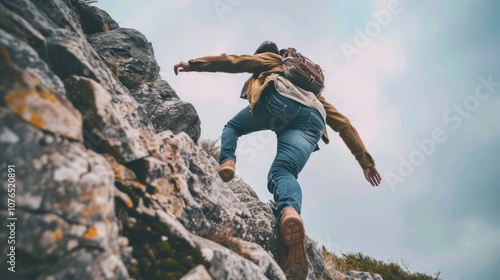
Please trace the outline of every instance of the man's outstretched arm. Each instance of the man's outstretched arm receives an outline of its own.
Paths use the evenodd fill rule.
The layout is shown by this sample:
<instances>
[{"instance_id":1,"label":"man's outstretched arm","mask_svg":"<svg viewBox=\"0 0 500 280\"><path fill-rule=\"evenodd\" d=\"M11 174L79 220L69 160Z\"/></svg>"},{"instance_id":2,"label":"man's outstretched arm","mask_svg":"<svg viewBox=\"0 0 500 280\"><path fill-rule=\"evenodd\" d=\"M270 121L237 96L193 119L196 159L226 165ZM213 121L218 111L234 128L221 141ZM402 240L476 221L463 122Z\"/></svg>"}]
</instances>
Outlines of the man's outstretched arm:
<instances>
[{"instance_id":1,"label":"man's outstretched arm","mask_svg":"<svg viewBox=\"0 0 500 280\"><path fill-rule=\"evenodd\" d=\"M178 75L179 72L188 72L190 71L189 64L186 62L185 62L182 61L177 64L174 65L174 71L175 75Z\"/></svg>"},{"instance_id":2,"label":"man's outstretched arm","mask_svg":"<svg viewBox=\"0 0 500 280\"><path fill-rule=\"evenodd\" d=\"M238 73L242 73L246 72L251 73L258 73L266 71L283 72L281 57L279 55L271 53L265 53L254 55L229 55L225 53L217 56L208 56L190 60L187 62L181 62L175 65L174 66L174 71L176 75L180 72L188 72L192 71L205 72L215 72Z\"/></svg>"},{"instance_id":3,"label":"man's outstretched arm","mask_svg":"<svg viewBox=\"0 0 500 280\"><path fill-rule=\"evenodd\" d=\"M377 170L373 159L366 149L357 131L351 124L347 117L343 115L321 95L318 99L324 106L326 113L326 122L336 133L337 131L342 139L363 169L365 178L374 186L378 186L381 181L381 177Z\"/></svg>"}]
</instances>

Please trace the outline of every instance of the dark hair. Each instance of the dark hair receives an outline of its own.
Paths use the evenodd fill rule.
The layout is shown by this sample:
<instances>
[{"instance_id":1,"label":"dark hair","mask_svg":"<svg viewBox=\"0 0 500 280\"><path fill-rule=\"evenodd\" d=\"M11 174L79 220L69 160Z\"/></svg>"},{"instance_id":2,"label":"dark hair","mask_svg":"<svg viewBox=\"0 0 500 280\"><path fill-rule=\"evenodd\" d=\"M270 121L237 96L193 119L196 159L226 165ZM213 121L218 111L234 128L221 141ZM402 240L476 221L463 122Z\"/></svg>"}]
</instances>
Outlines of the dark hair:
<instances>
[{"instance_id":1,"label":"dark hair","mask_svg":"<svg viewBox=\"0 0 500 280\"><path fill-rule=\"evenodd\" d=\"M276 44L274 42L270 41L264 41L257 49L253 55L258 54L266 52L270 52L272 53L279 54L278 48Z\"/></svg>"}]
</instances>

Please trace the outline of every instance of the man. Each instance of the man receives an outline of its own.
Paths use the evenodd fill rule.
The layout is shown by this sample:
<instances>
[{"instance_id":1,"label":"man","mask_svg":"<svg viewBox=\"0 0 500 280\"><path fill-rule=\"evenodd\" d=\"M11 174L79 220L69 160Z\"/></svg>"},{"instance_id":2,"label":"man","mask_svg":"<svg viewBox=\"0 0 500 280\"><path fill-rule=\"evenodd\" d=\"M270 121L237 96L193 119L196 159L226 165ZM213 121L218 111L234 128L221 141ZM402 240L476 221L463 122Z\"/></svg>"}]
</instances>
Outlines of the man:
<instances>
[{"instance_id":1,"label":"man","mask_svg":"<svg viewBox=\"0 0 500 280\"><path fill-rule=\"evenodd\" d=\"M245 83L242 95L250 104L229 121L223 129L221 140L220 166L217 170L223 181L228 182L234 177L236 158L235 154L238 137L260 130L271 130L276 133L278 142L277 153L268 175L268 188L277 203L277 218L279 222L282 241L285 245L281 253L280 264L288 279L306 279L308 271L308 262L305 247L305 232L303 223L299 215L301 210L302 194L297 178L312 152L317 150L317 143L322 136L326 144L329 140L325 128L325 121L334 131L338 132L363 169L365 178L374 186L378 186L382 178L376 169L374 161L364 146L357 132L346 117L341 114L321 96L318 98L312 93L295 86L283 76L282 59L275 43L267 41L259 46L254 55L229 55L209 56L178 63L174 67L175 74L193 71L239 73L247 72L253 74Z\"/></svg>"}]
</instances>

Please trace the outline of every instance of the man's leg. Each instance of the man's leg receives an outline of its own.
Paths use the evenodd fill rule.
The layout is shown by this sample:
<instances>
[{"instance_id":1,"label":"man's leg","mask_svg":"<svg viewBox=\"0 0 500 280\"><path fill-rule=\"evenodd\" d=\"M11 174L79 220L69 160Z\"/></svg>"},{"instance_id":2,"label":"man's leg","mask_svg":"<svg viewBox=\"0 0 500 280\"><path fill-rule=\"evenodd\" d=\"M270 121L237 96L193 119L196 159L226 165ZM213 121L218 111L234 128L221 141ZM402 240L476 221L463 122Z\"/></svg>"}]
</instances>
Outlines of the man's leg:
<instances>
[{"instance_id":1,"label":"man's leg","mask_svg":"<svg viewBox=\"0 0 500 280\"><path fill-rule=\"evenodd\" d=\"M299 129L290 129L278 133L278 144L277 153L268 175L268 190L272 193L277 204L277 218L279 219L284 208L287 207L292 207L300 214L301 210L302 196L301 188L297 180L298 175L303 168L317 144L320 134L315 135Z\"/></svg>"},{"instance_id":2,"label":"man's leg","mask_svg":"<svg viewBox=\"0 0 500 280\"><path fill-rule=\"evenodd\" d=\"M240 136L253 132L262 130L269 129L269 120L267 115L261 112L254 110L259 105L257 103L252 114L248 107L242 110L226 124L223 130L221 138L221 149L219 161L221 165L217 171L221 177L225 182L229 181L234 177L236 156L235 153L237 145L237 141Z\"/></svg>"},{"instance_id":3,"label":"man's leg","mask_svg":"<svg viewBox=\"0 0 500 280\"><path fill-rule=\"evenodd\" d=\"M270 86L265 89L257 103L255 105L251 113L248 106L241 111L226 124L222 133L221 140L221 150L219 163L223 163L230 159L234 161L236 160L235 152L238 138L243 135L258 131L270 129L274 131L279 131L284 129L295 117L299 111L299 104L282 96L275 90L274 86Z\"/></svg>"},{"instance_id":4,"label":"man's leg","mask_svg":"<svg viewBox=\"0 0 500 280\"><path fill-rule=\"evenodd\" d=\"M283 249L280 253L281 254L280 265L289 279L305 279L308 271L308 263L305 245L305 232L303 223L299 215L301 210L302 196L301 188L297 181L298 175L305 165L309 157L314 150L320 138L324 125L319 113L304 109L290 125L294 129L287 129L278 133L278 148L276 157L273 163L268 176L268 188L274 194L274 198L277 203L277 211Z\"/></svg>"}]
</instances>

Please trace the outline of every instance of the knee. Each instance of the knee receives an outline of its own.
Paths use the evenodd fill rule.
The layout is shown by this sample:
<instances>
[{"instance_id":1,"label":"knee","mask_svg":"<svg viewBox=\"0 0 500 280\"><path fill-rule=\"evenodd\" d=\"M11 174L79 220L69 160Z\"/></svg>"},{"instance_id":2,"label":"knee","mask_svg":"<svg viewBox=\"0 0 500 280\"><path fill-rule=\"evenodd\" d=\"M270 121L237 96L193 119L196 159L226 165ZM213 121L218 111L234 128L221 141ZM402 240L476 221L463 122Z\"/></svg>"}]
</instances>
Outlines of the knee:
<instances>
[{"instance_id":1,"label":"knee","mask_svg":"<svg viewBox=\"0 0 500 280\"><path fill-rule=\"evenodd\" d=\"M268 174L267 181L267 185L269 192L276 196L279 190L279 187L280 183L283 184L288 179L293 177L293 175L289 172L285 170L277 168L271 168L271 169Z\"/></svg>"},{"instance_id":2,"label":"knee","mask_svg":"<svg viewBox=\"0 0 500 280\"><path fill-rule=\"evenodd\" d=\"M289 162L281 161L275 161L271 167L268 177L273 177L275 181L281 178L290 176L296 178L297 178L297 173L295 169Z\"/></svg>"}]
</instances>

